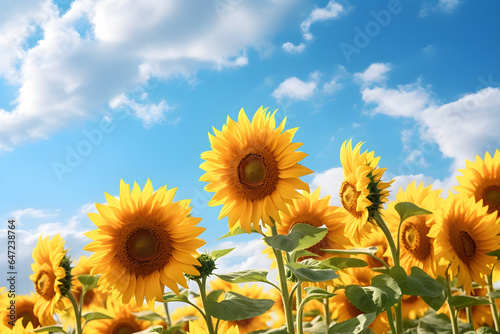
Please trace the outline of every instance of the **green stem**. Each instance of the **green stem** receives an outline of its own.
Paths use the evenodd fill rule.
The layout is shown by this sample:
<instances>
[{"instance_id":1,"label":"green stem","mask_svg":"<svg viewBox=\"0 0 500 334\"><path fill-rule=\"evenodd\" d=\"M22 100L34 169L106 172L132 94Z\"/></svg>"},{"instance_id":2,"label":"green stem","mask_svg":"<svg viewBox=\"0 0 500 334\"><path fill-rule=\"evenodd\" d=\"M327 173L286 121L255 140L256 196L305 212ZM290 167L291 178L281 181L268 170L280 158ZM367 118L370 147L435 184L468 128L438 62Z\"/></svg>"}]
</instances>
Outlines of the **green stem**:
<instances>
[{"instance_id":1,"label":"green stem","mask_svg":"<svg viewBox=\"0 0 500 334\"><path fill-rule=\"evenodd\" d=\"M287 331L291 334L295 333L293 316L291 303L289 303L289 296L287 283L287 279L285 274L285 270L282 253L281 251L273 248L272 247L274 255L276 259L279 277L280 283L280 292L282 296L284 310L285 312ZM270 228L273 236L278 235L276 226L275 225Z\"/></svg>"},{"instance_id":2,"label":"green stem","mask_svg":"<svg viewBox=\"0 0 500 334\"><path fill-rule=\"evenodd\" d=\"M296 291L296 305L298 306L297 319L297 334L303 334L303 311L305 304L303 306L302 299L302 290L301 283L300 280L298 283L298 287Z\"/></svg>"},{"instance_id":3,"label":"green stem","mask_svg":"<svg viewBox=\"0 0 500 334\"><path fill-rule=\"evenodd\" d=\"M82 334L82 330L81 317L80 307L79 307L75 297L74 296L71 291L68 291L67 296L70 300L74 309L75 313L76 321L76 333L78 334ZM82 293L83 295L83 290Z\"/></svg>"},{"instance_id":4,"label":"green stem","mask_svg":"<svg viewBox=\"0 0 500 334\"><path fill-rule=\"evenodd\" d=\"M211 315L208 311L207 308L207 304L206 283L206 277L202 277L201 282L200 279L194 279L194 281L198 284L200 292L200 295L203 307L205 311L205 320L207 324L209 334L216 334L214 328Z\"/></svg>"},{"instance_id":5,"label":"green stem","mask_svg":"<svg viewBox=\"0 0 500 334\"><path fill-rule=\"evenodd\" d=\"M471 323L472 328L474 328L473 320L472 315L472 307L470 306L468 307L466 307L466 311L467 321L470 325Z\"/></svg>"},{"instance_id":6,"label":"green stem","mask_svg":"<svg viewBox=\"0 0 500 334\"><path fill-rule=\"evenodd\" d=\"M326 333L328 333L328 329L330 324L330 316L329 303L329 299L325 298L324 300L323 298L323 303L325 311L325 316L324 318L326 326Z\"/></svg>"},{"instance_id":7,"label":"green stem","mask_svg":"<svg viewBox=\"0 0 500 334\"><path fill-rule=\"evenodd\" d=\"M394 264L394 266L400 266L399 252L399 248L396 248L392 235L387 225L382 218L377 212L374 216L376 222L383 232L386 238L390 248ZM399 334L403 334L404 329L403 328L402 305L401 297L397 303L394 308L395 309L396 331L395 333ZM398 242L399 240L399 233L398 235Z\"/></svg>"},{"instance_id":8,"label":"green stem","mask_svg":"<svg viewBox=\"0 0 500 334\"><path fill-rule=\"evenodd\" d=\"M396 333L396 329L394 325L394 320L392 314L392 308L386 310L387 315L389 324L391 329L391 333Z\"/></svg>"},{"instance_id":9,"label":"green stem","mask_svg":"<svg viewBox=\"0 0 500 334\"><path fill-rule=\"evenodd\" d=\"M172 324L167 302L162 303L164 304L164 309L165 311L168 324L167 324L168 326L166 327L172 327Z\"/></svg>"},{"instance_id":10,"label":"green stem","mask_svg":"<svg viewBox=\"0 0 500 334\"><path fill-rule=\"evenodd\" d=\"M489 297L491 311L494 322L495 328L496 331L500 331L499 316L498 309L496 303L495 298L491 297ZM494 291L492 279L492 274L491 274L487 276L487 289L488 293L490 293Z\"/></svg>"},{"instance_id":11,"label":"green stem","mask_svg":"<svg viewBox=\"0 0 500 334\"><path fill-rule=\"evenodd\" d=\"M447 290L447 303L449 310L450 317L452 328L452 333L455 334L459 334L458 325L457 315L457 311L455 310L454 306L451 305L449 301L451 296L452 296L451 287L451 282L449 279L448 270L449 270L451 263L446 270L446 279L448 283Z\"/></svg>"}]
</instances>

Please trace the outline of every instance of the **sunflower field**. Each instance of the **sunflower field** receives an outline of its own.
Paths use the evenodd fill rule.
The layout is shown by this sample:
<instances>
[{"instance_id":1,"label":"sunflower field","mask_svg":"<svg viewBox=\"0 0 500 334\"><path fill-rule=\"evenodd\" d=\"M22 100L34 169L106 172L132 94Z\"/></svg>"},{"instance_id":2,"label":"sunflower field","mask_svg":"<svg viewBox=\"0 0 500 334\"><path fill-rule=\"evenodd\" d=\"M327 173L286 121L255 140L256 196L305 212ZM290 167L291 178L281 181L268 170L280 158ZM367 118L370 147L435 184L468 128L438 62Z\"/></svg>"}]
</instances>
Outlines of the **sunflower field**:
<instances>
[{"instance_id":1,"label":"sunflower field","mask_svg":"<svg viewBox=\"0 0 500 334\"><path fill-rule=\"evenodd\" d=\"M203 253L204 240L199 237L206 228L198 226L202 219L191 215L190 199L174 199L177 188L155 187L149 179L143 188L121 181L119 199L106 193L107 204L95 204L97 212L88 214L96 229L86 232L89 242L83 249L93 254L73 262L61 236L41 237L32 253L31 276L36 293L17 298L15 314L9 311L6 289L2 287L1 333L21 333L128 334L132 333L195 334L227 334L440 333L500 333L498 292L493 285L498 279L500 252L500 151L482 152L461 171L455 193L442 194L442 190L412 182L398 191L393 202L388 199L391 180L384 179L384 170L374 152L362 151L362 143L344 142L340 149L344 180L339 190L342 207L330 206L330 196L321 197L319 188L313 191L300 178L314 172L299 163L308 154L298 151L302 144L292 141L297 128L285 129L286 118L278 126L274 114L261 107L250 120L242 109L236 121L228 117L225 125L209 134L211 150L201 153L203 175L200 179L212 196L209 206L220 206L219 220L227 217L228 230L223 239L240 234L260 234L266 247L262 256L272 258L271 268L255 268L234 272L218 272L217 261L235 249L224 249ZM277 272L277 280L268 278L270 271Z\"/></svg>"}]
</instances>

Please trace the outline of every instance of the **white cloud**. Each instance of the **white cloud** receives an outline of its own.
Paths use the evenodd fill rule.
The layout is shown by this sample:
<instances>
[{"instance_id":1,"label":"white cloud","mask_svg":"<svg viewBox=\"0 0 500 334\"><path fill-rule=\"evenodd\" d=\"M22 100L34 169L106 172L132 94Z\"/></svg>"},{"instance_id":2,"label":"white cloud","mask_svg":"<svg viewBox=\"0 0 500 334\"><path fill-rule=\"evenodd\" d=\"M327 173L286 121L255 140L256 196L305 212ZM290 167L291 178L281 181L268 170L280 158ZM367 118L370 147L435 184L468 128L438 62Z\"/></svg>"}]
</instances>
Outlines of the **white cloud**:
<instances>
[{"instance_id":1,"label":"white cloud","mask_svg":"<svg viewBox=\"0 0 500 334\"><path fill-rule=\"evenodd\" d=\"M10 9L0 15L5 20L0 20L0 75L16 78L15 84L20 86L10 110L0 110L0 150L7 150L26 141L46 138L65 127L78 121L100 118L111 100L117 96L130 93L135 87L143 85L152 78L163 80L179 77L191 80L199 69L210 69L237 68L248 64L246 50L253 48L263 53L269 47L271 37L292 4L285 1L267 1L243 2L233 7L221 17L212 2L199 0L196 4L183 1L75 0L68 11L61 16L51 1L24 0L20 10ZM160 107L151 105L141 111L154 114L147 116L136 110L137 116L151 123L162 119L164 104ZM42 39L30 49L23 50L28 35L36 28L41 30Z\"/></svg>"},{"instance_id":2,"label":"white cloud","mask_svg":"<svg viewBox=\"0 0 500 334\"><path fill-rule=\"evenodd\" d=\"M435 54L435 47L431 44L430 44L426 46L423 50L426 54L431 55Z\"/></svg>"},{"instance_id":3,"label":"white cloud","mask_svg":"<svg viewBox=\"0 0 500 334\"><path fill-rule=\"evenodd\" d=\"M373 63L363 72L359 73L355 73L354 76L362 85L368 85L376 83L381 83L386 82L387 78L386 74L391 70L391 64L387 63L386 64L382 63Z\"/></svg>"},{"instance_id":4,"label":"white cloud","mask_svg":"<svg viewBox=\"0 0 500 334\"><path fill-rule=\"evenodd\" d=\"M53 212L49 210L45 209L40 209L29 208L25 209L21 209L13 211L8 215L13 218L17 221L21 220L22 217L25 216L29 217L38 218L56 217L58 214L58 212Z\"/></svg>"},{"instance_id":5,"label":"white cloud","mask_svg":"<svg viewBox=\"0 0 500 334\"><path fill-rule=\"evenodd\" d=\"M346 12L346 10L343 6L336 2L331 0L324 8L314 8L305 21L301 22L301 28L304 40L310 40L314 37L310 32L310 27L313 23L336 19L342 14Z\"/></svg>"},{"instance_id":6,"label":"white cloud","mask_svg":"<svg viewBox=\"0 0 500 334\"><path fill-rule=\"evenodd\" d=\"M444 11L447 12L451 13L457 9L461 2L460 0L439 0L438 5L439 8Z\"/></svg>"},{"instance_id":7,"label":"white cloud","mask_svg":"<svg viewBox=\"0 0 500 334\"><path fill-rule=\"evenodd\" d=\"M298 44L300 45L294 45L294 44L290 42L287 42L283 44L282 47L286 52L293 53L299 53L303 52L305 48L305 44L303 43Z\"/></svg>"},{"instance_id":8,"label":"white cloud","mask_svg":"<svg viewBox=\"0 0 500 334\"><path fill-rule=\"evenodd\" d=\"M324 83L323 88L323 92L327 94L332 94L343 88L343 84L339 82L339 78L338 76L334 76L329 82Z\"/></svg>"},{"instance_id":9,"label":"white cloud","mask_svg":"<svg viewBox=\"0 0 500 334\"><path fill-rule=\"evenodd\" d=\"M310 184L311 191L313 191L319 187L321 187L320 195L323 197L331 194L330 205L341 206L340 198L339 196L340 188L344 179L342 167L335 167L319 173L314 174L314 176Z\"/></svg>"},{"instance_id":10,"label":"white cloud","mask_svg":"<svg viewBox=\"0 0 500 334\"><path fill-rule=\"evenodd\" d=\"M427 2L423 3L420 11L419 12L419 17L426 17L433 13L438 12L444 12L450 14L454 12L458 8L462 1L460 0L439 0L437 4L431 4Z\"/></svg>"},{"instance_id":11,"label":"white cloud","mask_svg":"<svg viewBox=\"0 0 500 334\"><path fill-rule=\"evenodd\" d=\"M110 101L109 106L114 109L119 108L124 106L128 107L134 111L135 116L143 121L145 127L148 128L152 126L153 124L161 122L165 119L164 114L165 113L173 109L173 107L169 106L163 99L159 104L151 103L138 103L133 99L122 94L115 98Z\"/></svg>"},{"instance_id":12,"label":"white cloud","mask_svg":"<svg viewBox=\"0 0 500 334\"><path fill-rule=\"evenodd\" d=\"M307 100L311 98L314 94L317 88L317 84L314 80L314 78L311 79L311 81L305 82L295 77L292 77L285 80L273 91L272 96L278 100L281 100L285 98L289 98L295 100Z\"/></svg>"},{"instance_id":13,"label":"white cloud","mask_svg":"<svg viewBox=\"0 0 500 334\"><path fill-rule=\"evenodd\" d=\"M257 239L245 242L225 241L219 244L215 249L226 249L235 247L237 248L227 255L217 260L217 273L225 273L244 270L262 268L267 269L271 267L272 260L262 253L266 246L260 235Z\"/></svg>"}]
</instances>

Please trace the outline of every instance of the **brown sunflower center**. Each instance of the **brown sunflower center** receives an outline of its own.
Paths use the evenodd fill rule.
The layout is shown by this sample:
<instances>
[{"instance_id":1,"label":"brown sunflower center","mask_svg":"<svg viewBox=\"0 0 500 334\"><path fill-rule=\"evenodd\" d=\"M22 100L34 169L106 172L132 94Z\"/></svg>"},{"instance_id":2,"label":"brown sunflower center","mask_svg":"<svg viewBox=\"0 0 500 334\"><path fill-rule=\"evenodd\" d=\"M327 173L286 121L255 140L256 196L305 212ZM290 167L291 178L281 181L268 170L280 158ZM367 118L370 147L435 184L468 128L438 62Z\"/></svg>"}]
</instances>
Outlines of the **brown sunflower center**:
<instances>
[{"instance_id":1,"label":"brown sunflower center","mask_svg":"<svg viewBox=\"0 0 500 334\"><path fill-rule=\"evenodd\" d=\"M35 282L35 289L37 293L46 299L51 299L55 294L54 288L55 276L53 273L45 271L43 269L38 272Z\"/></svg>"},{"instance_id":2,"label":"brown sunflower center","mask_svg":"<svg viewBox=\"0 0 500 334\"><path fill-rule=\"evenodd\" d=\"M239 189L242 196L249 200L261 200L270 195L275 191L279 180L279 170L277 162L272 152L265 148L259 149L252 149L252 151L248 153L242 152L240 156L242 158L237 157L235 161L235 177L233 181L237 189Z\"/></svg>"},{"instance_id":3,"label":"brown sunflower center","mask_svg":"<svg viewBox=\"0 0 500 334\"><path fill-rule=\"evenodd\" d=\"M495 185L491 185L491 186L486 187L483 192L483 196L484 204L487 204L489 207L488 212L491 213L500 209L500 187Z\"/></svg>"},{"instance_id":4,"label":"brown sunflower center","mask_svg":"<svg viewBox=\"0 0 500 334\"><path fill-rule=\"evenodd\" d=\"M462 242L464 254L469 258L473 256L474 256L476 249L476 245L473 239L468 233L464 231L460 231L460 238Z\"/></svg>"},{"instance_id":5,"label":"brown sunflower center","mask_svg":"<svg viewBox=\"0 0 500 334\"><path fill-rule=\"evenodd\" d=\"M412 253L415 258L422 261L426 259L429 255L431 250L431 246L430 239L426 236L430 229L421 218L417 216L406 219L403 223L401 229L401 241L406 250Z\"/></svg>"},{"instance_id":6,"label":"brown sunflower center","mask_svg":"<svg viewBox=\"0 0 500 334\"><path fill-rule=\"evenodd\" d=\"M147 262L153 259L157 256L158 252L158 238L154 235L154 231L147 229L142 228L135 231L129 238L127 244L127 248L129 256L133 259L138 262Z\"/></svg>"},{"instance_id":7,"label":"brown sunflower center","mask_svg":"<svg viewBox=\"0 0 500 334\"><path fill-rule=\"evenodd\" d=\"M125 224L117 241L119 250L116 255L122 265L131 273L145 277L155 271L162 270L169 262L172 255L173 247L169 231L165 228L164 224L142 218L138 218Z\"/></svg>"},{"instance_id":8,"label":"brown sunflower center","mask_svg":"<svg viewBox=\"0 0 500 334\"><path fill-rule=\"evenodd\" d=\"M140 326L137 323L130 319L118 319L111 327L108 331L108 333L113 334L131 334L141 330Z\"/></svg>"},{"instance_id":9,"label":"brown sunflower center","mask_svg":"<svg viewBox=\"0 0 500 334\"><path fill-rule=\"evenodd\" d=\"M39 327L40 325L38 318L34 315L33 311L25 310L21 311L16 312L16 318L18 319L22 319L22 324L25 329L29 322L31 322L33 326L33 328Z\"/></svg>"},{"instance_id":10,"label":"brown sunflower center","mask_svg":"<svg viewBox=\"0 0 500 334\"><path fill-rule=\"evenodd\" d=\"M357 201L359 197L361 194L361 192L357 191L355 187L346 181L344 181L341 186L340 194L341 202L344 208L350 212L353 213L357 213Z\"/></svg>"},{"instance_id":11,"label":"brown sunflower center","mask_svg":"<svg viewBox=\"0 0 500 334\"><path fill-rule=\"evenodd\" d=\"M254 154L249 154L241 161L238 167L238 174L240 182L246 186L250 188L255 188L261 186L264 182L266 174L266 167L263 159L260 155Z\"/></svg>"}]
</instances>

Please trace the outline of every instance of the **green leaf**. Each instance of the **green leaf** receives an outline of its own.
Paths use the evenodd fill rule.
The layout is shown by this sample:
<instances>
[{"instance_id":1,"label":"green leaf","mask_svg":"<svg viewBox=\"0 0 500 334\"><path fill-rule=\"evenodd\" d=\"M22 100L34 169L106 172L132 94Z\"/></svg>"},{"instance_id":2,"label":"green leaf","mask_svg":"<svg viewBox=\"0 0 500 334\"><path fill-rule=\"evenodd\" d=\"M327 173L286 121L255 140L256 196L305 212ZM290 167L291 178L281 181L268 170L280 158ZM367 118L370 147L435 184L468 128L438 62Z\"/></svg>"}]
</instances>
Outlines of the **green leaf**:
<instances>
[{"instance_id":1,"label":"green leaf","mask_svg":"<svg viewBox=\"0 0 500 334\"><path fill-rule=\"evenodd\" d=\"M207 300L211 300L216 301L219 299L220 295L222 295L224 292L224 290L212 290L207 296Z\"/></svg>"},{"instance_id":2,"label":"green leaf","mask_svg":"<svg viewBox=\"0 0 500 334\"><path fill-rule=\"evenodd\" d=\"M304 282L321 282L330 280L339 277L336 272L330 269L309 269L306 265L299 263L290 263L286 265L293 273L298 279Z\"/></svg>"},{"instance_id":3,"label":"green leaf","mask_svg":"<svg viewBox=\"0 0 500 334\"><path fill-rule=\"evenodd\" d=\"M84 314L83 317L85 320L85 322L88 322L94 320L109 319L113 319L113 317L107 315L99 312L91 312Z\"/></svg>"},{"instance_id":4,"label":"green leaf","mask_svg":"<svg viewBox=\"0 0 500 334\"><path fill-rule=\"evenodd\" d=\"M225 293L225 299L220 302L212 301L207 301L206 308L207 313L218 319L229 321L237 321L255 317L260 315L266 312L273 306L275 302L269 299L252 299L230 291Z\"/></svg>"},{"instance_id":5,"label":"green leaf","mask_svg":"<svg viewBox=\"0 0 500 334\"><path fill-rule=\"evenodd\" d=\"M321 249L325 252L331 254L353 255L365 254L368 255L375 255L378 249L375 245L371 247L364 248L360 248L342 249Z\"/></svg>"},{"instance_id":6,"label":"green leaf","mask_svg":"<svg viewBox=\"0 0 500 334\"><path fill-rule=\"evenodd\" d=\"M240 227L238 227L232 232L230 231L223 236L215 240L218 240L233 236L243 234L248 234L245 230ZM251 229L251 233L257 233L262 234L258 231L252 226Z\"/></svg>"},{"instance_id":7,"label":"green leaf","mask_svg":"<svg viewBox=\"0 0 500 334\"><path fill-rule=\"evenodd\" d=\"M157 326L152 326L148 328L145 330L138 332L133 333L135 334L139 334L156 333L161 334L163 330L163 327L159 325L155 325Z\"/></svg>"},{"instance_id":8,"label":"green leaf","mask_svg":"<svg viewBox=\"0 0 500 334\"><path fill-rule=\"evenodd\" d=\"M402 294L399 286L395 280L391 277L386 275L379 275L372 278L371 286L363 287L356 285L350 285L345 288L345 294L348 300L358 309L365 313L370 313L375 312L378 314L388 309L398 301Z\"/></svg>"},{"instance_id":9,"label":"green leaf","mask_svg":"<svg viewBox=\"0 0 500 334\"><path fill-rule=\"evenodd\" d=\"M321 261L322 265L334 270L340 270L348 268L357 267L364 267L368 265L366 262L360 259L354 258L353 258L332 257Z\"/></svg>"},{"instance_id":10,"label":"green leaf","mask_svg":"<svg viewBox=\"0 0 500 334\"><path fill-rule=\"evenodd\" d=\"M80 282L82 284L83 292L84 293L96 287L99 279L99 277L86 274L84 275L78 275L77 278Z\"/></svg>"},{"instance_id":11,"label":"green leaf","mask_svg":"<svg viewBox=\"0 0 500 334\"><path fill-rule=\"evenodd\" d=\"M336 295L335 293L332 293L318 287L306 287L305 290L306 294L306 298L312 297L309 299L325 299L330 298Z\"/></svg>"},{"instance_id":12,"label":"green leaf","mask_svg":"<svg viewBox=\"0 0 500 334\"><path fill-rule=\"evenodd\" d=\"M289 262L297 262L298 259L302 257L317 257L318 255L304 249L302 250L296 250L292 252L290 258Z\"/></svg>"},{"instance_id":13,"label":"green leaf","mask_svg":"<svg viewBox=\"0 0 500 334\"><path fill-rule=\"evenodd\" d=\"M152 321L160 320L165 321L163 317L159 314L152 311L147 310L145 311L138 312L134 313L131 313L137 317L137 320Z\"/></svg>"},{"instance_id":14,"label":"green leaf","mask_svg":"<svg viewBox=\"0 0 500 334\"><path fill-rule=\"evenodd\" d=\"M332 325L328 330L328 334L341 333L358 334L367 329L370 324L374 321L376 317L376 313L369 313L367 314L361 314L354 318Z\"/></svg>"},{"instance_id":15,"label":"green leaf","mask_svg":"<svg viewBox=\"0 0 500 334\"><path fill-rule=\"evenodd\" d=\"M436 298L443 294L445 287L442 283L428 275L425 271L417 267L411 267L411 273L407 279L407 286L403 289L403 293L407 295L415 295L424 297L432 297Z\"/></svg>"},{"instance_id":16,"label":"green leaf","mask_svg":"<svg viewBox=\"0 0 500 334\"><path fill-rule=\"evenodd\" d=\"M496 290L491 292L486 296L496 299L500 299L500 290Z\"/></svg>"},{"instance_id":17,"label":"green leaf","mask_svg":"<svg viewBox=\"0 0 500 334\"><path fill-rule=\"evenodd\" d=\"M289 334L289 333L286 328L286 326L282 326L282 327L275 329L264 330L254 331L247 334Z\"/></svg>"},{"instance_id":18,"label":"green leaf","mask_svg":"<svg viewBox=\"0 0 500 334\"><path fill-rule=\"evenodd\" d=\"M233 283L261 282L269 283L267 277L268 271L265 269L251 269L225 274L216 274L216 276L225 281Z\"/></svg>"},{"instance_id":19,"label":"green leaf","mask_svg":"<svg viewBox=\"0 0 500 334\"><path fill-rule=\"evenodd\" d=\"M320 242L327 233L328 229L326 228L318 228L308 224L299 223L293 226L288 235L282 235L280 234L275 236L265 237L264 239L267 244L272 247L287 252L291 252L295 250L301 250L306 249Z\"/></svg>"},{"instance_id":20,"label":"green leaf","mask_svg":"<svg viewBox=\"0 0 500 334\"><path fill-rule=\"evenodd\" d=\"M433 213L429 211L419 207L416 205L410 202L400 202L395 205L395 209L398 213L400 217L400 221L402 222L408 218L415 216L432 214Z\"/></svg>"},{"instance_id":21,"label":"green leaf","mask_svg":"<svg viewBox=\"0 0 500 334\"><path fill-rule=\"evenodd\" d=\"M390 271L389 275L394 279L395 279L398 284L403 292L405 291L406 287L407 287L408 277L404 269L400 266L393 266Z\"/></svg>"},{"instance_id":22,"label":"green leaf","mask_svg":"<svg viewBox=\"0 0 500 334\"><path fill-rule=\"evenodd\" d=\"M497 331L492 328L488 327L481 327L477 329L476 334L500 334L500 332Z\"/></svg>"},{"instance_id":23,"label":"green leaf","mask_svg":"<svg viewBox=\"0 0 500 334\"><path fill-rule=\"evenodd\" d=\"M228 254L233 251L236 247L233 248L220 250L216 250L211 252L210 257L214 259L215 260L224 256Z\"/></svg>"},{"instance_id":24,"label":"green leaf","mask_svg":"<svg viewBox=\"0 0 500 334\"><path fill-rule=\"evenodd\" d=\"M57 332L66 333L68 332L64 331L63 327L59 325L50 325L52 326L47 326L39 328L32 330L34 332L48 332L46 331L53 332Z\"/></svg>"},{"instance_id":25,"label":"green leaf","mask_svg":"<svg viewBox=\"0 0 500 334\"><path fill-rule=\"evenodd\" d=\"M303 330L305 333L314 334L324 334L326 330L326 325L324 321L320 321L318 322L313 322L315 323L309 322L304 322L303 325Z\"/></svg>"},{"instance_id":26,"label":"green leaf","mask_svg":"<svg viewBox=\"0 0 500 334\"><path fill-rule=\"evenodd\" d=\"M487 255L494 256L498 259L496 260L500 260L500 249L497 249L497 250L487 253L485 254Z\"/></svg>"},{"instance_id":27,"label":"green leaf","mask_svg":"<svg viewBox=\"0 0 500 334\"><path fill-rule=\"evenodd\" d=\"M184 289L182 290L181 290L178 296L175 293L171 291L163 295L163 301L166 302L189 302L188 295L189 295L189 291L188 289Z\"/></svg>"},{"instance_id":28,"label":"green leaf","mask_svg":"<svg viewBox=\"0 0 500 334\"><path fill-rule=\"evenodd\" d=\"M452 329L451 325L450 320L447 315L434 313L430 313L419 319L418 326L418 334L447 334L452 333ZM459 328L459 332L462 333L466 332L468 330L472 330L472 326L468 323L458 322Z\"/></svg>"},{"instance_id":29,"label":"green leaf","mask_svg":"<svg viewBox=\"0 0 500 334\"><path fill-rule=\"evenodd\" d=\"M449 303L456 308L459 309L466 307L480 305L485 305L489 304L489 300L487 298L483 297L472 296L464 295L454 295L456 296L451 296L449 299Z\"/></svg>"}]
</instances>

